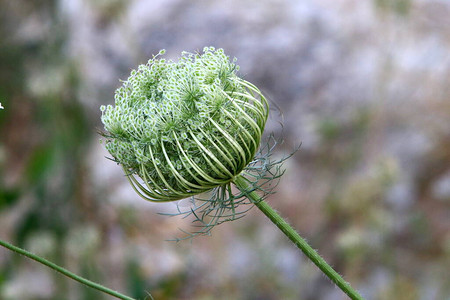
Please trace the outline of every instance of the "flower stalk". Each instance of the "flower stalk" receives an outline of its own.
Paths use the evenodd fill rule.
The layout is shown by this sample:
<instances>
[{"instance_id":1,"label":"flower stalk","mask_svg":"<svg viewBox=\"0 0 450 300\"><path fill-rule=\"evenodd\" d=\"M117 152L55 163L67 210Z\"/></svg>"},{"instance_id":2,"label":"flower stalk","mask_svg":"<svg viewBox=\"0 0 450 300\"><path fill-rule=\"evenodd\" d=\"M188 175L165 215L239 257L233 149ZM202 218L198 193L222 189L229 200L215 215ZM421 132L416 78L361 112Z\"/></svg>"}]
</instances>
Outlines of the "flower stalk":
<instances>
[{"instance_id":1,"label":"flower stalk","mask_svg":"<svg viewBox=\"0 0 450 300\"><path fill-rule=\"evenodd\" d=\"M32 253L2 240L0 240L0 246L1 246L14 252L29 258L62 274L76 281L89 287L110 295L118 299L125 300L135 300L135 299L122 294L118 292L108 288L102 285L89 280L75 274L62 267L59 266L52 262Z\"/></svg>"},{"instance_id":2,"label":"flower stalk","mask_svg":"<svg viewBox=\"0 0 450 300\"><path fill-rule=\"evenodd\" d=\"M250 186L245 178L241 176L237 176L233 182L241 191L246 192L250 200L297 246L321 271L344 292L353 300L363 300L362 296L355 290L309 245L276 211L254 191L252 191Z\"/></svg>"}]
</instances>

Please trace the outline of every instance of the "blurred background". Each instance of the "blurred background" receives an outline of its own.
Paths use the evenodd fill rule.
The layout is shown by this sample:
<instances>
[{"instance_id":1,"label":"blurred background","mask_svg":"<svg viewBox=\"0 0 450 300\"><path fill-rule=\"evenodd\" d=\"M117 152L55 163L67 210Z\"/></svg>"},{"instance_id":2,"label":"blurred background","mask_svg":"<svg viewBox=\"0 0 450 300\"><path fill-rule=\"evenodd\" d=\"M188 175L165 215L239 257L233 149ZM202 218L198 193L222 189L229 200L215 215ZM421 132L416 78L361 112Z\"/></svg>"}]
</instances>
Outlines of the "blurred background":
<instances>
[{"instance_id":1,"label":"blurred background","mask_svg":"<svg viewBox=\"0 0 450 300\"><path fill-rule=\"evenodd\" d=\"M190 220L157 214L176 211L176 204L153 204L141 199L135 194L118 166L106 158L108 154L99 143L100 104L113 104L114 91L132 70L163 48L167 50L166 57L175 59L183 50L194 52L211 45L238 59L242 76L262 89L283 114L274 111L266 130L282 135L285 141L274 154L279 157L288 154L301 142L301 149L285 163L286 173L276 191L268 200L333 267L368 299L450 299L450 2L443 0L314 0L232 0L226 1L144 0L1 0L0 5L0 101L4 108L0 113L0 238L35 252L79 274L136 298L144 299L149 291L155 299L303 299L347 299L259 211L253 210L243 219L217 226L212 235L178 243L165 241L183 234L178 228L189 230ZM112 299L4 249L0 249L0 299Z\"/></svg>"}]
</instances>

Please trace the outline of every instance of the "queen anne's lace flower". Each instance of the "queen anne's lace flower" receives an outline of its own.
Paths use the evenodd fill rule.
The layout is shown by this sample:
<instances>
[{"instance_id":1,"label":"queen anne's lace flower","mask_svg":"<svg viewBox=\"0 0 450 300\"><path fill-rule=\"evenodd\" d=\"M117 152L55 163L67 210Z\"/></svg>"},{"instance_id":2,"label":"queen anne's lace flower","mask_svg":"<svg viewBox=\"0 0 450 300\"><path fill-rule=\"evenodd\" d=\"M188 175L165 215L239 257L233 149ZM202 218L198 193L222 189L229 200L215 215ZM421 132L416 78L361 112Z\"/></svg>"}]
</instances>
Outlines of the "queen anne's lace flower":
<instances>
[{"instance_id":1,"label":"queen anne's lace flower","mask_svg":"<svg viewBox=\"0 0 450 300\"><path fill-rule=\"evenodd\" d=\"M223 50L206 47L201 55L184 52L177 62L160 58L162 51L147 63L138 67L115 93L115 105L101 106L102 120L105 129L106 147L116 162L122 166L134 188L143 198L153 201L172 201L192 196L229 183L251 162L257 151L268 115L268 103L257 87L237 76L238 66L226 56Z\"/></svg>"}]
</instances>

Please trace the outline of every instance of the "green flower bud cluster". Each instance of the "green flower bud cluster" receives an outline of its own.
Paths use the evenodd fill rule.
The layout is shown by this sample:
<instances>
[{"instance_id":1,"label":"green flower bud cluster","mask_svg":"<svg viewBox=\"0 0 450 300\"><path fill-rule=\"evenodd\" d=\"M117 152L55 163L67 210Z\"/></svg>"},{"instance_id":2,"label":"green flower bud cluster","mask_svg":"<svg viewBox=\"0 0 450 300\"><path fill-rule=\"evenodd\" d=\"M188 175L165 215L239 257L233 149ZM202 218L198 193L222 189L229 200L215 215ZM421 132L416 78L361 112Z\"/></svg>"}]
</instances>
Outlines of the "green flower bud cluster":
<instances>
[{"instance_id":1,"label":"green flower bud cluster","mask_svg":"<svg viewBox=\"0 0 450 300\"><path fill-rule=\"evenodd\" d=\"M206 47L202 53L191 53L183 52L178 61L166 60L162 58L164 50L144 64L138 67L115 93L115 105L101 106L106 148L116 162L122 166L136 191L144 198L153 201L172 201L192 196L231 182L252 160L258 148L268 115L268 103L257 87L237 76L238 66L226 56L223 50Z\"/></svg>"}]
</instances>

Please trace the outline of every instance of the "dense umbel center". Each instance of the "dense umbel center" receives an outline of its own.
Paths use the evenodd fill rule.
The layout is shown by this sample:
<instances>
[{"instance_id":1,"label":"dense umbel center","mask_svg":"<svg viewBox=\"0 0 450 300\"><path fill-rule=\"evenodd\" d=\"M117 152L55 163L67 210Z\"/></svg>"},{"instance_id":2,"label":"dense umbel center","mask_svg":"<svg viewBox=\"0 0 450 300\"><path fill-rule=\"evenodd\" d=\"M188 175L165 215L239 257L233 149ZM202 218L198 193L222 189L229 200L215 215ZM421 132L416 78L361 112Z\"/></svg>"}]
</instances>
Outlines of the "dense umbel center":
<instances>
[{"instance_id":1,"label":"dense umbel center","mask_svg":"<svg viewBox=\"0 0 450 300\"><path fill-rule=\"evenodd\" d=\"M106 147L116 162L122 166L136 191L147 200L156 201L173 201L201 193L220 185L228 183L249 164L257 151L268 115L268 103L261 93L254 85L236 76L238 66L231 62L222 49L204 48L202 55L183 52L181 58L176 62L159 58L163 51L144 65L140 65L115 93L115 105L102 106L102 119L105 129Z\"/></svg>"}]
</instances>

